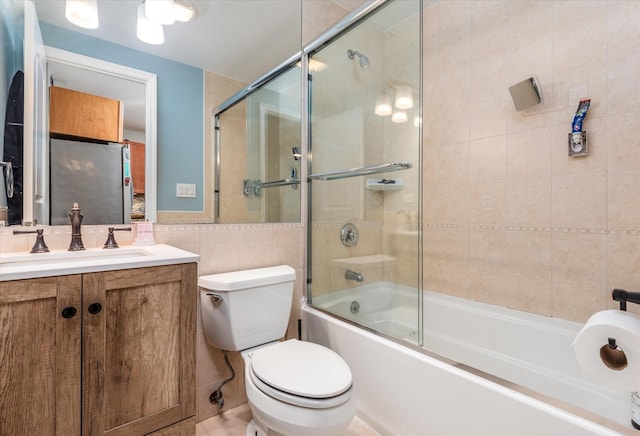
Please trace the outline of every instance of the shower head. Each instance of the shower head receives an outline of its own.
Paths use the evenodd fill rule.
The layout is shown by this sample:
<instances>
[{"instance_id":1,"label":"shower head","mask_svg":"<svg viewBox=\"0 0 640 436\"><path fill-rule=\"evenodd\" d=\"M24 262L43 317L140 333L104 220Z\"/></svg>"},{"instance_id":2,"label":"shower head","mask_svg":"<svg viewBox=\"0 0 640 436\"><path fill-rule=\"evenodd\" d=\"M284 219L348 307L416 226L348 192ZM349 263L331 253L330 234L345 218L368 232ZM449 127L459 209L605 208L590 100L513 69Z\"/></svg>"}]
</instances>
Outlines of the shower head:
<instances>
[{"instance_id":1,"label":"shower head","mask_svg":"<svg viewBox=\"0 0 640 436\"><path fill-rule=\"evenodd\" d=\"M360 67L364 70L368 68L371 65L367 56L359 52L354 50L348 49L347 51L347 55L349 59L353 59L355 57L353 56L358 56L359 60Z\"/></svg>"}]
</instances>

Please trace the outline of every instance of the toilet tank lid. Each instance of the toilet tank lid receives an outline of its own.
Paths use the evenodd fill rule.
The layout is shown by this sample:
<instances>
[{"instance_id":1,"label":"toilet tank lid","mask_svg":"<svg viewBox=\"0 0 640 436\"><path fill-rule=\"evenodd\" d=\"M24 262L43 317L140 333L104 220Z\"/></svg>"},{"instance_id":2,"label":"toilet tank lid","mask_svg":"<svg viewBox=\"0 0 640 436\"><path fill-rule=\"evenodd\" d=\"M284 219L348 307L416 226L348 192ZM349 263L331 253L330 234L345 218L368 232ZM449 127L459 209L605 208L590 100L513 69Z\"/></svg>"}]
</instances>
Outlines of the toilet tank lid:
<instances>
[{"instance_id":1,"label":"toilet tank lid","mask_svg":"<svg viewBox=\"0 0 640 436\"><path fill-rule=\"evenodd\" d=\"M230 291L250 288L280 283L295 280L295 271L292 267L285 265L278 266L246 270L200 276L198 282L199 287L209 290L216 291Z\"/></svg>"}]
</instances>

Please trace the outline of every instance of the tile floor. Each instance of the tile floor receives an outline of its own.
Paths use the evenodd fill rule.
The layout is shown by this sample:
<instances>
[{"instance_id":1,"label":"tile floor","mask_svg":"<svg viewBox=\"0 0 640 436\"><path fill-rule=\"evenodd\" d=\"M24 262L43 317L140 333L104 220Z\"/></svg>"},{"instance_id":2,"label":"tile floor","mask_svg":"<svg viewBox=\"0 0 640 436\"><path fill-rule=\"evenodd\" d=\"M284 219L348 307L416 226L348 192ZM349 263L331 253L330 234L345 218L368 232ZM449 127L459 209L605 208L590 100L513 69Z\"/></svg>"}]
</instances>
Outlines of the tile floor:
<instances>
[{"instance_id":1,"label":"tile floor","mask_svg":"<svg viewBox=\"0 0 640 436\"><path fill-rule=\"evenodd\" d=\"M251 419L251 412L247 403L196 424L196 436L244 436L247 424ZM344 436L381 436L356 416L355 417L351 423Z\"/></svg>"}]
</instances>

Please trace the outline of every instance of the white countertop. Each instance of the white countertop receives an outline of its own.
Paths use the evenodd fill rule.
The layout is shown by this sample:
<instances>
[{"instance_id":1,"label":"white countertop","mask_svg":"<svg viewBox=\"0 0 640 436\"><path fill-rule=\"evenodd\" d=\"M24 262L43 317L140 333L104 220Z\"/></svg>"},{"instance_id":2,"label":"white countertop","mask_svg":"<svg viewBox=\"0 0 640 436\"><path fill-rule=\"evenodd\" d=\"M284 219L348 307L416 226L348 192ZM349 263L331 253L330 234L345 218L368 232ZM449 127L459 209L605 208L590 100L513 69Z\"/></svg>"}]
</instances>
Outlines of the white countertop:
<instances>
[{"instance_id":1,"label":"white countertop","mask_svg":"<svg viewBox=\"0 0 640 436\"><path fill-rule=\"evenodd\" d=\"M135 268L196 262L200 259L199 255L164 244L158 244L147 246L127 246L114 249L95 248L73 252L61 250L52 251L47 253L7 253L0 256L0 281L3 281L44 277Z\"/></svg>"}]
</instances>

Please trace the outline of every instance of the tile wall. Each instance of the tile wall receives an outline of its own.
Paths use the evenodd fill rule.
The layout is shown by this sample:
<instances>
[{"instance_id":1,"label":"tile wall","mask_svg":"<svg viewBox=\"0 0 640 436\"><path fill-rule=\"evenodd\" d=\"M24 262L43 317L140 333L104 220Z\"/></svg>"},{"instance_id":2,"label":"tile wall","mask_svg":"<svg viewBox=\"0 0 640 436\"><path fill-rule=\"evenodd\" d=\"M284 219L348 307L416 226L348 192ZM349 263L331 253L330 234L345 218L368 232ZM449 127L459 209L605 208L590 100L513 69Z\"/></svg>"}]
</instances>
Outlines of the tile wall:
<instances>
[{"instance_id":1,"label":"tile wall","mask_svg":"<svg viewBox=\"0 0 640 436\"><path fill-rule=\"evenodd\" d=\"M424 171L424 288L543 315L583 322L594 312L614 306L609 298L612 287L640 290L640 183L640 144L637 133L640 121L640 1L586 1L440 1L424 9L423 61L424 107L423 133ZM588 131L589 153L588 157L568 157L567 137L579 97L591 97L591 107L583 128ZM544 104L518 113L513 109L507 87L535 74L542 85Z\"/></svg>"}]
</instances>

